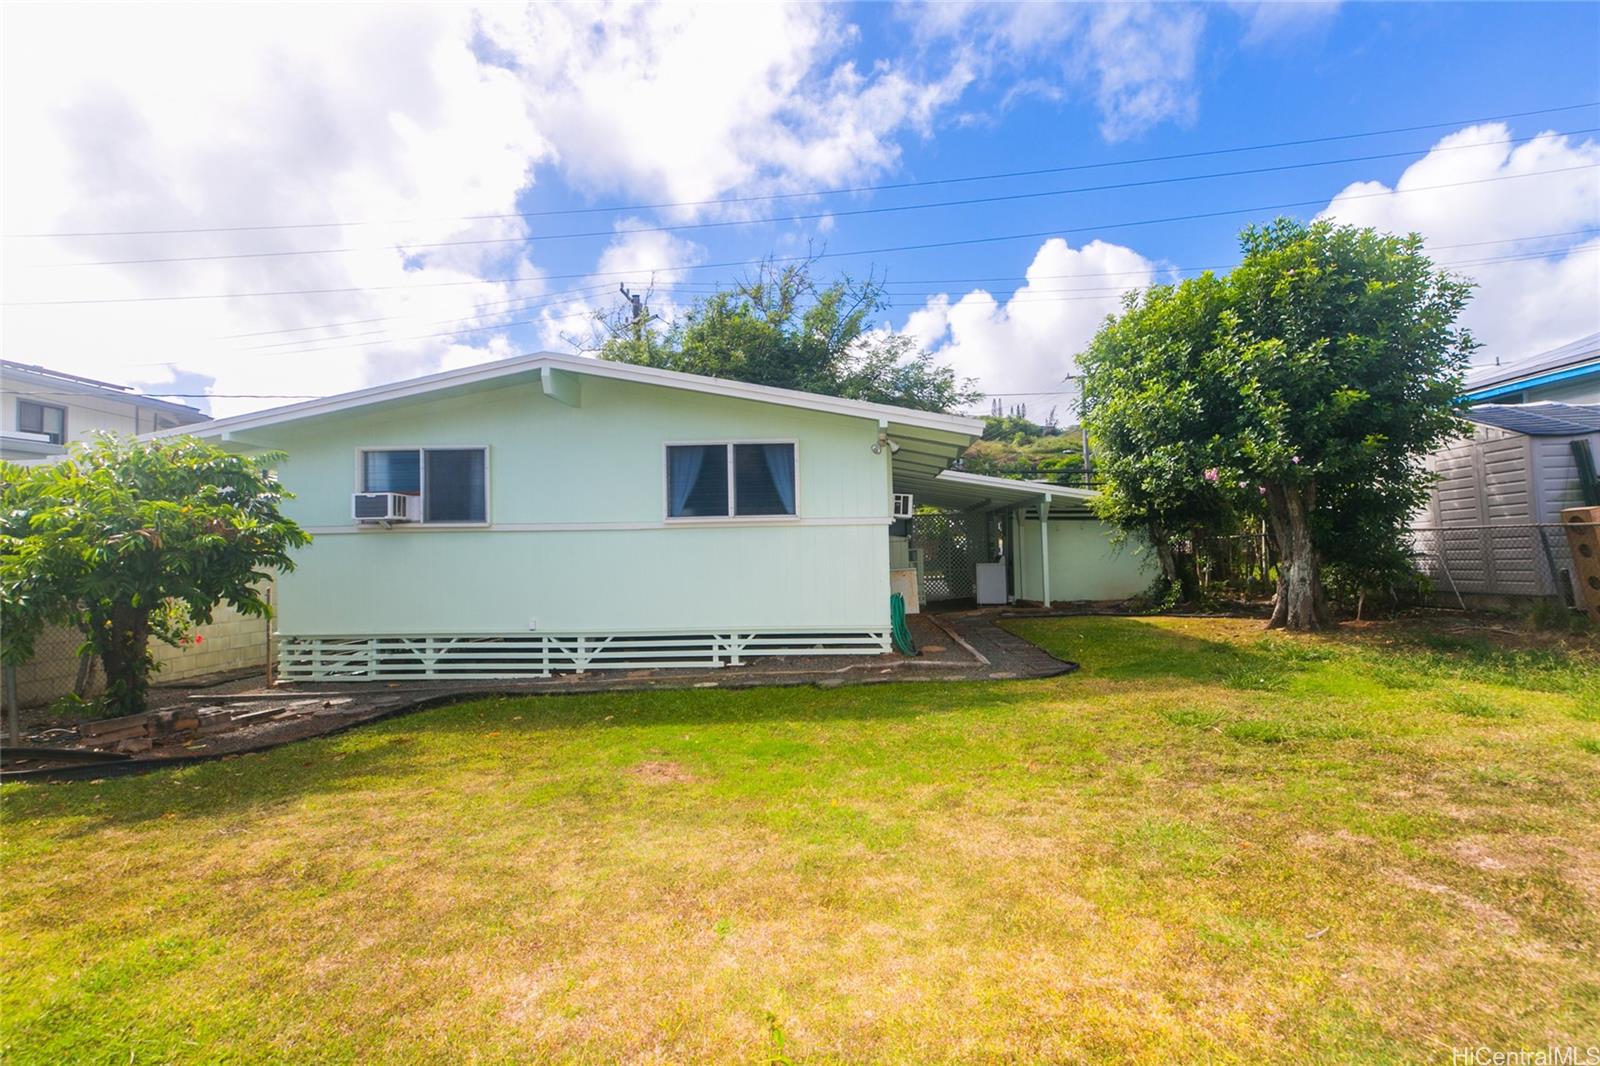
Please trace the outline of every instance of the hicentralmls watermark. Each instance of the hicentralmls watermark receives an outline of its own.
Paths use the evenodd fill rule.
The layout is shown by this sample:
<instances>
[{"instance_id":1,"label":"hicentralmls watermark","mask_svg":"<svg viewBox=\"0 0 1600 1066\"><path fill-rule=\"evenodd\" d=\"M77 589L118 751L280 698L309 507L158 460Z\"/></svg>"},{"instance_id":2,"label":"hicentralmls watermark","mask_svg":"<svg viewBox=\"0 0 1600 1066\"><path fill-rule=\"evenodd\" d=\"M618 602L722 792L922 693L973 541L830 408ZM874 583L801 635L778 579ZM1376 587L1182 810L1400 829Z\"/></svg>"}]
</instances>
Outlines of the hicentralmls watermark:
<instances>
[{"instance_id":1,"label":"hicentralmls watermark","mask_svg":"<svg viewBox=\"0 0 1600 1066\"><path fill-rule=\"evenodd\" d=\"M1600 1066L1600 1045L1583 1047L1570 1045L1533 1049L1499 1050L1484 1046L1451 1049L1450 1056L1452 1066Z\"/></svg>"}]
</instances>

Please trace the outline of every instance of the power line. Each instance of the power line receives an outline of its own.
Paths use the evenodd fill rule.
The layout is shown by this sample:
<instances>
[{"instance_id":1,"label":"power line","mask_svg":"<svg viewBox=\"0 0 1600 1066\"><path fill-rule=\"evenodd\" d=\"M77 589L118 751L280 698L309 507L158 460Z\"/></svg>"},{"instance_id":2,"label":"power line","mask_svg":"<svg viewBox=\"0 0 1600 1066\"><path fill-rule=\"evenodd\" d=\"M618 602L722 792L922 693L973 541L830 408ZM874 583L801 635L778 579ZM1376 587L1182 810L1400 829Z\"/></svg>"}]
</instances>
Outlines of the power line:
<instances>
[{"instance_id":1,"label":"power line","mask_svg":"<svg viewBox=\"0 0 1600 1066\"><path fill-rule=\"evenodd\" d=\"M562 321L580 318L592 318L599 312L595 309L570 314L484 325L456 330L402 337L387 337L351 344L336 344L307 348L291 348L274 354L295 355L368 347L504 330L523 325L537 325L552 321ZM1092 290L1087 289L1047 290L1043 291L1065 293L1098 291L1099 295L1065 295L1036 297L1014 296L1004 301L1003 306L1007 309L1016 306L1094 302L1104 303L1115 299L1117 294L1144 287L1136 284ZM1444 267L1482 265L1500 262L1522 261L1533 256L1523 254L1439 264ZM893 295L930 297L948 294L941 292L899 293ZM1587 251L1600 251L1600 246L1575 250L1568 254ZM307 341L287 343L316 343L322 340L340 338L315 338Z\"/></svg>"},{"instance_id":2,"label":"power line","mask_svg":"<svg viewBox=\"0 0 1600 1066\"><path fill-rule=\"evenodd\" d=\"M1138 270L1087 273L996 276L980 278L916 278L884 282L886 294L891 296L936 295L941 293L916 293L887 287L914 284L979 284L1001 282L1100 278L1234 269L1238 263L1221 263L1198 266L1160 266ZM414 320L414 316L393 315L356 320L348 320L220 336L219 340L245 339L389 321ZM1596 230L1576 230L1434 246L1425 249L1430 252L1481 246L1549 240L1566 237L1591 235ZM611 289L608 283L547 292L479 305L478 310L558 297L574 298ZM665 282L651 286L657 290L681 291L687 295L714 294L725 287L715 283ZM474 321L478 314L434 321L430 325ZM495 313L492 317L534 309L531 305ZM1546 253L1526 253L1531 257L1540 257ZM307 338L317 340L331 338Z\"/></svg>"},{"instance_id":3,"label":"power line","mask_svg":"<svg viewBox=\"0 0 1600 1066\"><path fill-rule=\"evenodd\" d=\"M416 224L425 221L489 221L518 218L525 219L568 215L646 211L741 204L792 199L886 191L1158 163L1358 139L1565 112L1600 106L1599 101L1416 125L1121 160L915 181L697 200L445 217L433 219L357 220L321 222L161 228L134 230L66 231L7 234L10 239L79 237L136 236L335 228L353 226Z\"/></svg>"},{"instance_id":4,"label":"power line","mask_svg":"<svg viewBox=\"0 0 1600 1066\"><path fill-rule=\"evenodd\" d=\"M511 308L489 314L433 320L419 324L447 325L452 323L469 322L485 317L496 318L552 306L611 289L607 286L591 286L560 293L541 294L537 296L522 297L505 303L522 303L526 301L544 301ZM339 334L331 337L312 337L245 346L240 351L262 351L321 341L373 335L384 333L384 328L356 333ZM387 319L375 319L351 324L367 324L374 321L414 321L407 316L388 316ZM298 327L301 331L317 327Z\"/></svg>"},{"instance_id":5,"label":"power line","mask_svg":"<svg viewBox=\"0 0 1600 1066\"><path fill-rule=\"evenodd\" d=\"M662 233L790 223L956 207L969 207L1097 192L1116 191L1214 179L1242 177L1412 156L1422 153L1473 150L1484 147L1516 143L1516 138L1429 149L1416 149L1316 161L1047 190L1040 190L904 205L892 205L759 218L680 223L668 225L630 228L626 233ZM388 247L346 247L220 253L205 255L150 257L40 264L35 267L96 267L225 261L386 251ZM394 250L407 254L426 249L536 243L562 240L617 237L616 228L567 233L425 242L394 246ZM1564 137L1596 132L1597 127L1560 132Z\"/></svg>"},{"instance_id":6,"label":"power line","mask_svg":"<svg viewBox=\"0 0 1600 1066\"><path fill-rule=\"evenodd\" d=\"M1316 199L1234 208L1172 216L990 236L836 252L829 252L648 269L511 276L499 279L474 279L400 285L262 291L254 292L28 301L9 301L0 306L13 307L74 306L313 295L424 289L456 286L608 277L613 278L709 269L756 266L764 262L780 263L958 247L1109 229L1133 228L1327 204L1327 198ZM1349 200L1412 194L1593 169L1600 164L1584 164L1567 167L1344 196Z\"/></svg>"}]
</instances>

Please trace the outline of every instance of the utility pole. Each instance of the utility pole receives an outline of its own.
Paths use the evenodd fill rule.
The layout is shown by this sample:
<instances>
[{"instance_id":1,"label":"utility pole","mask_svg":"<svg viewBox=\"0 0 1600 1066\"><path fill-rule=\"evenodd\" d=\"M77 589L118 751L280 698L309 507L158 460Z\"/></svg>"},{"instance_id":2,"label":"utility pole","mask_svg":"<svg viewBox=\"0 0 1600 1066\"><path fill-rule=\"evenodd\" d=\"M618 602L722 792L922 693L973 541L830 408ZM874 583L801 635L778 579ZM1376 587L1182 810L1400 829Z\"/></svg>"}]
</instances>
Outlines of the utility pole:
<instances>
[{"instance_id":1,"label":"utility pole","mask_svg":"<svg viewBox=\"0 0 1600 1066\"><path fill-rule=\"evenodd\" d=\"M648 308L644 301L642 295L631 292L625 284L619 283L619 289L621 293L630 303L632 312L631 323L634 341L642 343L645 325L650 318Z\"/></svg>"},{"instance_id":2,"label":"utility pole","mask_svg":"<svg viewBox=\"0 0 1600 1066\"><path fill-rule=\"evenodd\" d=\"M1077 382L1078 392L1079 428L1082 456L1084 487L1091 488L1090 453L1084 421L1085 405L1083 391L1083 374L1069 374L1064 376L1063 381Z\"/></svg>"}]
</instances>

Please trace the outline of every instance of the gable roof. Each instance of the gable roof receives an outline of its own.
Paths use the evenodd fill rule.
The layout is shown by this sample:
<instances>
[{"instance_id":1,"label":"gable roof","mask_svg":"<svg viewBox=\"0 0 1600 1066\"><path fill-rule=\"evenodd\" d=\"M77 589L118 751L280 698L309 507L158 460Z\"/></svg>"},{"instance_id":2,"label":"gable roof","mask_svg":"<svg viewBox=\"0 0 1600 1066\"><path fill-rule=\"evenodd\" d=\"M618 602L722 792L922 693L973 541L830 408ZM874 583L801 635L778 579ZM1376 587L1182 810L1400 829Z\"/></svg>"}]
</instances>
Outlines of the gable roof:
<instances>
[{"instance_id":1,"label":"gable roof","mask_svg":"<svg viewBox=\"0 0 1600 1066\"><path fill-rule=\"evenodd\" d=\"M1532 436L1579 436L1600 432L1600 405L1577 405L1554 402L1538 402L1526 404L1481 404L1467 409L1463 413L1469 420Z\"/></svg>"},{"instance_id":2,"label":"gable roof","mask_svg":"<svg viewBox=\"0 0 1600 1066\"><path fill-rule=\"evenodd\" d=\"M538 375L545 368L592 376L882 421L890 424L970 437L981 435L984 425L981 419L872 403L579 356L547 352L537 352L264 410L176 430L164 430L152 436L185 434L211 437L301 421L413 398Z\"/></svg>"},{"instance_id":3,"label":"gable roof","mask_svg":"<svg viewBox=\"0 0 1600 1066\"><path fill-rule=\"evenodd\" d=\"M1600 373L1600 333L1594 333L1551 350L1508 361L1503 364L1478 368L1466 374L1465 393L1468 400L1488 400L1528 388Z\"/></svg>"}]
</instances>

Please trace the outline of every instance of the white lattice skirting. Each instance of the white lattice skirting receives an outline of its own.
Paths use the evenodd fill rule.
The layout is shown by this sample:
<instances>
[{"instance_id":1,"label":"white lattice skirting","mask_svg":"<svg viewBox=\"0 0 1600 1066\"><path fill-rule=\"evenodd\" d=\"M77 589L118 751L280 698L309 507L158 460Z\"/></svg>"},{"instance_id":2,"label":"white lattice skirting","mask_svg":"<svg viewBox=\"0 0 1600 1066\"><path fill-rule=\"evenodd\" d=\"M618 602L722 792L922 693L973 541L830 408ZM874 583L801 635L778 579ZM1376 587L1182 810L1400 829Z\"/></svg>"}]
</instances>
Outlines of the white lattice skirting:
<instances>
[{"instance_id":1,"label":"white lattice skirting","mask_svg":"<svg viewBox=\"0 0 1600 1066\"><path fill-rule=\"evenodd\" d=\"M748 658L767 656L872 655L890 651L890 634L885 630L781 632L733 632L712 634L322 637L286 636L278 640L279 677L283 680L352 681L411 679L488 679L550 676L556 672L623 669L710 668L741 664Z\"/></svg>"}]
</instances>

